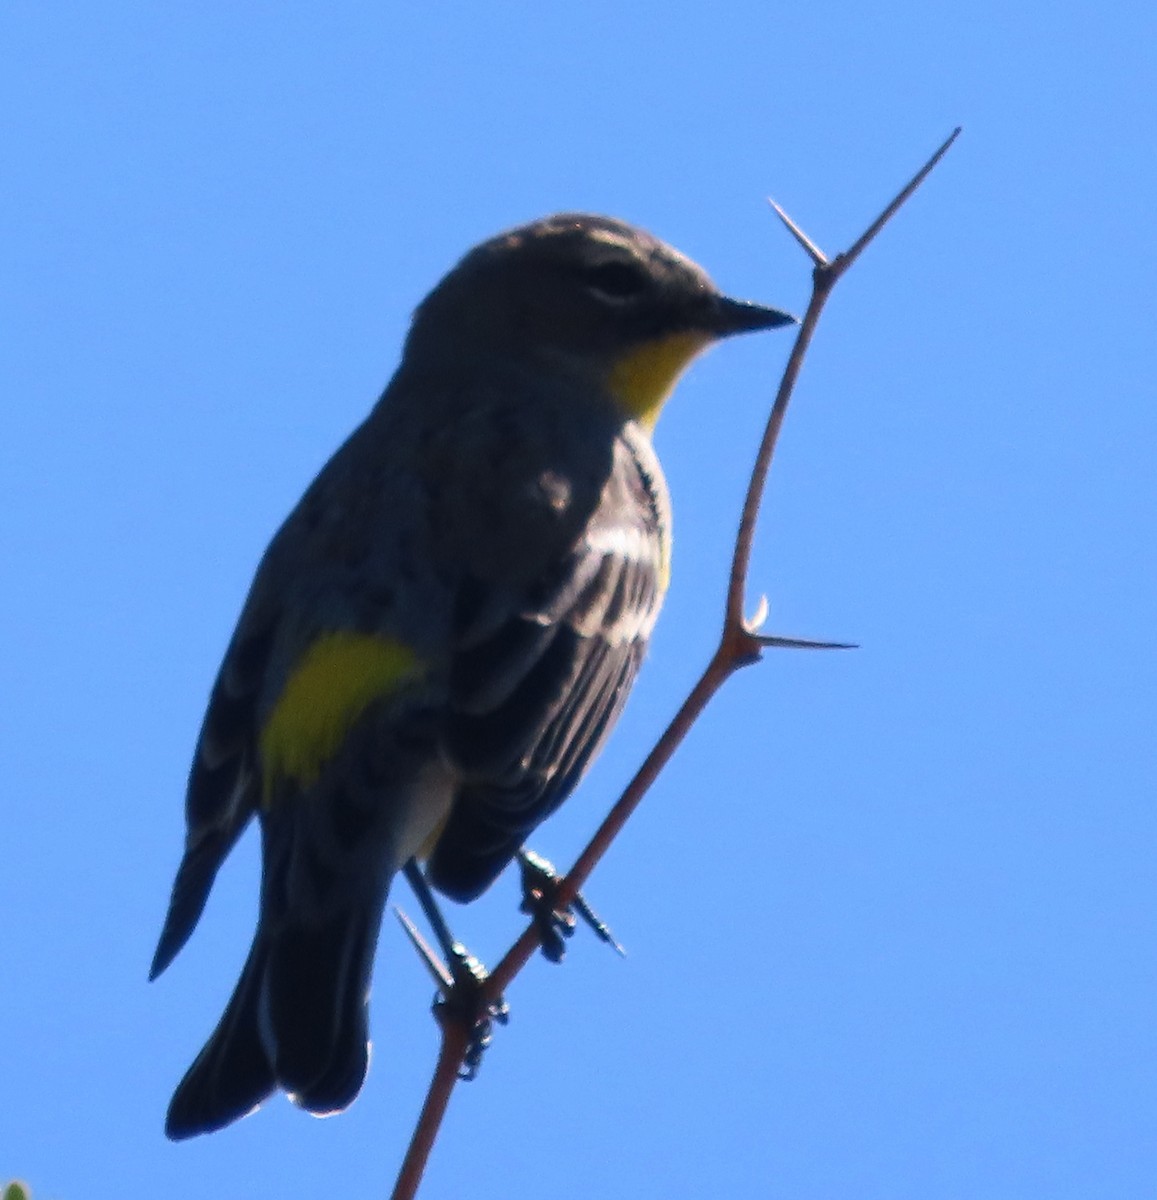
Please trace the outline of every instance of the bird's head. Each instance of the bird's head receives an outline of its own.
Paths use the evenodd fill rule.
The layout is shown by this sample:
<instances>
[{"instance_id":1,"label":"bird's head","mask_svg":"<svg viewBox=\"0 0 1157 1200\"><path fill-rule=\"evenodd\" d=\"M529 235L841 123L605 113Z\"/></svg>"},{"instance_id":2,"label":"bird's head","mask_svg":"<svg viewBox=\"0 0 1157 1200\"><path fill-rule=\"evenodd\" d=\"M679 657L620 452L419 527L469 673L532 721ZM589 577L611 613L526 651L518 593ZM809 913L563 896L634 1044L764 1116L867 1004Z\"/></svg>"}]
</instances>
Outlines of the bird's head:
<instances>
[{"instance_id":1,"label":"bird's head","mask_svg":"<svg viewBox=\"0 0 1157 1200\"><path fill-rule=\"evenodd\" d=\"M584 214L560 214L508 231L474 248L438 285L416 311L406 355L443 355L477 363L489 359L569 371L590 379L630 417L650 426L686 365L706 346L731 335L794 323L795 318L779 310L725 296L697 264L648 233L616 219Z\"/></svg>"}]
</instances>

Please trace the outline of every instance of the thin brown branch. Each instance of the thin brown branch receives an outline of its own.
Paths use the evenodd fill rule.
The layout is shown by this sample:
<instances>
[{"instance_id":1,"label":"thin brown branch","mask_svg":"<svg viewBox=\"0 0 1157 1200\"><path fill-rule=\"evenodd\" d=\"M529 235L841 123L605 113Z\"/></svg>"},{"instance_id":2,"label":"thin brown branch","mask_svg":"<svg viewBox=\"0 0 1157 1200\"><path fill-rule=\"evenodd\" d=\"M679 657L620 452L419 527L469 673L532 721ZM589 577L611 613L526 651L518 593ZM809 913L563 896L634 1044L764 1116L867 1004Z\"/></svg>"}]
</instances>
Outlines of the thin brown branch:
<instances>
[{"instance_id":1,"label":"thin brown branch","mask_svg":"<svg viewBox=\"0 0 1157 1200\"><path fill-rule=\"evenodd\" d=\"M848 251L829 261L790 217L775 203L771 202L777 214L815 264L812 295L780 384L758 452L743 507L731 568L726 608L724 640L729 630L743 625L743 604L754 533L768 472L792 392L824 304L837 282L919 186L959 136L962 128L958 127L888 205Z\"/></svg>"},{"instance_id":2,"label":"thin brown branch","mask_svg":"<svg viewBox=\"0 0 1157 1200\"><path fill-rule=\"evenodd\" d=\"M813 292L783 374L756 457L741 514L730 571L724 618L723 643L730 639L740 642L748 635L744 619L744 602L750 558L755 529L768 473L788 405L823 306L837 278L826 263L813 271Z\"/></svg>"},{"instance_id":3,"label":"thin brown branch","mask_svg":"<svg viewBox=\"0 0 1157 1200\"><path fill-rule=\"evenodd\" d=\"M923 182L947 152L962 132L962 127L958 126L934 153L848 251L843 254L838 274L843 274L859 256L866 247Z\"/></svg>"},{"instance_id":4,"label":"thin brown branch","mask_svg":"<svg viewBox=\"0 0 1157 1200\"><path fill-rule=\"evenodd\" d=\"M757 633L767 608L764 599L752 623L744 620L744 604L752 545L768 473L788 405L822 309L836 283L926 177L960 134L958 127L848 251L829 260L791 218L773 202L776 213L813 262L813 291L779 386L758 451L743 506L730 569L722 634L712 658L676 715L570 871L559 883L557 899L560 908L571 902L716 692L735 670L758 661L764 648L851 648L848 644L815 642ZM410 1200L415 1194L468 1045L470 1026L468 1016L453 1017L445 1005L437 1010L444 1037L436 1070L392 1200ZM537 927L530 923L480 988L480 1008L497 1002L541 942Z\"/></svg>"},{"instance_id":5,"label":"thin brown branch","mask_svg":"<svg viewBox=\"0 0 1157 1200\"><path fill-rule=\"evenodd\" d=\"M708 702L733 668L718 651L676 715L567 875L558 883L557 904L561 909L570 904ZM537 926L530 924L489 976L483 988L483 994L490 1001L496 1001L537 949L540 941Z\"/></svg>"},{"instance_id":6,"label":"thin brown branch","mask_svg":"<svg viewBox=\"0 0 1157 1200\"><path fill-rule=\"evenodd\" d=\"M443 1009L436 1009L442 1031L442 1040L438 1061L415 1129L393 1191L391 1200L411 1200L416 1194L456 1082L468 1046L469 1032L464 1023L450 1018Z\"/></svg>"}]
</instances>

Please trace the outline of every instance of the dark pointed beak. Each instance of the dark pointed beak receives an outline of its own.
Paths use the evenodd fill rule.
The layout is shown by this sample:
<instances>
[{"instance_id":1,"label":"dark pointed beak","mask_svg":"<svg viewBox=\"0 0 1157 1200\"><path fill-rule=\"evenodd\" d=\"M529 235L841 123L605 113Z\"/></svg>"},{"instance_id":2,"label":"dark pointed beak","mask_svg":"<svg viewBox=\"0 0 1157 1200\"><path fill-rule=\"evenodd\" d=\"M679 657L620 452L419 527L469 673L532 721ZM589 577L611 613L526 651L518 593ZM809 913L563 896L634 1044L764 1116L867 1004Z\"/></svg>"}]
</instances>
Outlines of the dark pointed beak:
<instances>
[{"instance_id":1,"label":"dark pointed beak","mask_svg":"<svg viewBox=\"0 0 1157 1200\"><path fill-rule=\"evenodd\" d=\"M799 323L795 316L780 310L720 295L714 303L708 328L711 333L720 338L742 333L768 329Z\"/></svg>"}]
</instances>

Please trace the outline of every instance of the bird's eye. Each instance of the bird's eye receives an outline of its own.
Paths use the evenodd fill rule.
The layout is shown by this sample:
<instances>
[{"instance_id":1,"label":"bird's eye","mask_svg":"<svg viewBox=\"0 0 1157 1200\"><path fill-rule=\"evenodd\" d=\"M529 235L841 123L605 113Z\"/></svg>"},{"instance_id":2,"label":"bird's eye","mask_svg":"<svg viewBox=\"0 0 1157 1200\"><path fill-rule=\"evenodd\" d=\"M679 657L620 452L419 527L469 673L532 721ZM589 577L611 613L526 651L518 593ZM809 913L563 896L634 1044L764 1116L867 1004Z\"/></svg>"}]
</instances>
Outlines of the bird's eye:
<instances>
[{"instance_id":1,"label":"bird's eye","mask_svg":"<svg viewBox=\"0 0 1157 1200\"><path fill-rule=\"evenodd\" d=\"M624 301L635 297L646 289L648 282L647 276L639 267L625 262L608 262L592 268L586 272L585 277L588 287L602 296L615 301Z\"/></svg>"}]
</instances>

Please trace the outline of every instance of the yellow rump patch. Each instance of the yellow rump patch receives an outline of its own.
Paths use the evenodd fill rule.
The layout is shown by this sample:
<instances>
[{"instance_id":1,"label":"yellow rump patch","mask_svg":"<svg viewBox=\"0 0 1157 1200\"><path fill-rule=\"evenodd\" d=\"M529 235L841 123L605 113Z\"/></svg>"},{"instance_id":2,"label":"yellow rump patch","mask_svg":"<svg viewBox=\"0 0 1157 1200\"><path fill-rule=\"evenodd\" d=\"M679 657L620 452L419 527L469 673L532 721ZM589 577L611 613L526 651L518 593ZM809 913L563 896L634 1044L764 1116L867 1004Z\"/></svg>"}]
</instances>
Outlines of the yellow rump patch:
<instances>
[{"instance_id":1,"label":"yellow rump patch","mask_svg":"<svg viewBox=\"0 0 1157 1200\"><path fill-rule=\"evenodd\" d=\"M680 375L693 359L712 340L708 335L693 331L673 335L648 342L623 357L611 370L609 381L614 398L625 411L649 430L654 427L661 409L674 387Z\"/></svg>"},{"instance_id":2,"label":"yellow rump patch","mask_svg":"<svg viewBox=\"0 0 1157 1200\"><path fill-rule=\"evenodd\" d=\"M396 639L348 632L338 632L323 636L310 647L287 682L261 734L266 803L274 778L288 778L305 787L316 781L324 764L334 756L353 724L372 702L395 691L421 674L423 664L410 648Z\"/></svg>"}]
</instances>

